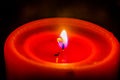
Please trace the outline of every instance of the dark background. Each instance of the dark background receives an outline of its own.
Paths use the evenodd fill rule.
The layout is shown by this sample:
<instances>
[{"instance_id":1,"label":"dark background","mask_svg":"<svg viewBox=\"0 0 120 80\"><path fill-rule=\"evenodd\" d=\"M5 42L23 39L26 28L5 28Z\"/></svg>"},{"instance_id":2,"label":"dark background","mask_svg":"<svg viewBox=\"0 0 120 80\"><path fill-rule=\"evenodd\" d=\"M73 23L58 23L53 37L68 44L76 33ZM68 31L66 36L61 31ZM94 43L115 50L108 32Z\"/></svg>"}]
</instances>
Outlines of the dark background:
<instances>
[{"instance_id":1,"label":"dark background","mask_svg":"<svg viewBox=\"0 0 120 80\"><path fill-rule=\"evenodd\" d=\"M120 28L119 30L120 24L120 4L120 0L62 0L40 0L0 0L0 80L5 80L5 69L4 54L3 50L5 41L8 35L15 29L21 25L28 22L39 19L51 17L68 17L81 19L89 21L97 24L105 28L113 33L120 42Z\"/></svg>"}]
</instances>

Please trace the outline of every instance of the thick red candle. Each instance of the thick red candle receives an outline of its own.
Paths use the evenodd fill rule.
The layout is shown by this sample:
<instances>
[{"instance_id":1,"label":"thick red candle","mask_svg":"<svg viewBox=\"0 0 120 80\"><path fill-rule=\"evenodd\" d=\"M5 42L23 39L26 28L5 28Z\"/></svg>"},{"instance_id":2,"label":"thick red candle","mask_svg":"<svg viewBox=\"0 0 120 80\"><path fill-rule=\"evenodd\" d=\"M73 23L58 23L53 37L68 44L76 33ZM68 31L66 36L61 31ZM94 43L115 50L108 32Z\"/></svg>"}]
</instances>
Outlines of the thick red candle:
<instances>
[{"instance_id":1,"label":"thick red candle","mask_svg":"<svg viewBox=\"0 0 120 80\"><path fill-rule=\"evenodd\" d=\"M48 19L43 19L31 22L24 25L18 28L10 34L6 41L4 50L5 54L6 67L7 75L8 80L25 80L34 79L32 80L39 79L53 78L58 79L108 79L113 78L113 79L117 78L118 60L119 45L117 40L116 39L113 35L113 34L102 28L92 23L81 20L74 19L68 18L50 18ZM63 29L65 29L67 33L68 41L67 47L66 45L63 52L62 50L61 52L61 48L57 41L57 39L60 35L60 34ZM60 53L59 56L54 56L59 53Z\"/></svg>"}]
</instances>

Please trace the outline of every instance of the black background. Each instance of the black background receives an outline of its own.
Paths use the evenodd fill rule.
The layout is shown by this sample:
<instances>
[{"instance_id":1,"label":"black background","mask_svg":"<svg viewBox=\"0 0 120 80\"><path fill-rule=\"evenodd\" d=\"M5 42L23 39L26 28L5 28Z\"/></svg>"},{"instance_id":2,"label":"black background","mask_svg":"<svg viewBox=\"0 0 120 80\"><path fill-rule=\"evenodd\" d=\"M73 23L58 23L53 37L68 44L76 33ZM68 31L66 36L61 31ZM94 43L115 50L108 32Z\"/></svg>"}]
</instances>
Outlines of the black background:
<instances>
[{"instance_id":1,"label":"black background","mask_svg":"<svg viewBox=\"0 0 120 80\"><path fill-rule=\"evenodd\" d=\"M0 0L0 80L5 80L5 69L4 54L3 50L5 41L8 35L15 29L21 25L28 22L39 19L53 17L68 17L81 19L89 21L99 25L105 28L113 33L120 42L120 28L119 30L120 24L120 4L120 0Z\"/></svg>"}]
</instances>

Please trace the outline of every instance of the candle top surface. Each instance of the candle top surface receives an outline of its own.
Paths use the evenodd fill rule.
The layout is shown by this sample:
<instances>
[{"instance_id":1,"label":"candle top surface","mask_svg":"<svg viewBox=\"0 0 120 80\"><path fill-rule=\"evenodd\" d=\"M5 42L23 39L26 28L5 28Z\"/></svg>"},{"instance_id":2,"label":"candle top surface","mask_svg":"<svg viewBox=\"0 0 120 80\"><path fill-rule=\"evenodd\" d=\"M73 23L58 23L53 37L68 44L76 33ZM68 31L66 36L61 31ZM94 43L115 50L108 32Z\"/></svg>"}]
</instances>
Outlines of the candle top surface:
<instances>
[{"instance_id":1,"label":"candle top surface","mask_svg":"<svg viewBox=\"0 0 120 80\"><path fill-rule=\"evenodd\" d=\"M117 51L118 53L118 42L112 33L97 25L86 21L76 19L68 18L48 18L50 19L37 20L26 24L21 26L11 33L6 42L5 47L9 44L10 47L9 48L13 50L14 54L18 55L18 57L28 62L33 64L38 65L49 67L53 67L57 66L59 68L65 68L65 66L71 68L76 65L80 65L82 67L91 67L96 66L102 64L106 62L114 56ZM60 53L60 56L56 57L55 54L60 52L61 50L60 46L57 41L57 39L62 29L66 29L67 32L68 30L68 43L64 46L66 47L63 52ZM93 64L98 63L95 65ZM57 59L57 64L56 62ZM47 65L50 64L49 66Z\"/></svg>"}]
</instances>

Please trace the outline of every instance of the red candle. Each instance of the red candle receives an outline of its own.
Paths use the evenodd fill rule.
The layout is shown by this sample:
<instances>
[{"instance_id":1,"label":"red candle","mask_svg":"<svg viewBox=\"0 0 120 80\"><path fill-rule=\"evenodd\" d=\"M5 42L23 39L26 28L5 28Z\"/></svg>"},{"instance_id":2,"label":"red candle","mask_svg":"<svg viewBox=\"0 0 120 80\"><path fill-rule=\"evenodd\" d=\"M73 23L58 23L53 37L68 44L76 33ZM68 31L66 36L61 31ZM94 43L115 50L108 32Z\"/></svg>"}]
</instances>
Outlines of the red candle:
<instances>
[{"instance_id":1,"label":"red candle","mask_svg":"<svg viewBox=\"0 0 120 80\"><path fill-rule=\"evenodd\" d=\"M108 79L113 78L113 79L117 78L118 60L119 45L117 40L113 35L113 34L97 25L94 24L86 21L76 19L68 18L50 18L48 19L43 19L31 22L21 26L11 33L7 39L5 43L5 45L4 49L6 65L7 77L8 80L25 80L34 79L32 80L39 79L53 79L51 78L60 79Z\"/></svg>"}]
</instances>

